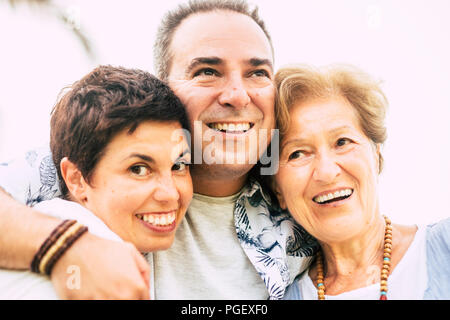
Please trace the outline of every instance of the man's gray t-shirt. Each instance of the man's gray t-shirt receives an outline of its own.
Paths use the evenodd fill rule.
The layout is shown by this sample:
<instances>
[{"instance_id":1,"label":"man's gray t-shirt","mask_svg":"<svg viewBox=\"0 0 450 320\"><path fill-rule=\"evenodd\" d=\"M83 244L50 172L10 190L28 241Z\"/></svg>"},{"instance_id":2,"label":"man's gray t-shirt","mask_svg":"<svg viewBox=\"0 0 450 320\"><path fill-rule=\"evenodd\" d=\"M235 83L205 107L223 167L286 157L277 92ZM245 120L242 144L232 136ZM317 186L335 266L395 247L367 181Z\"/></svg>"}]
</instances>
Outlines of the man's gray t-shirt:
<instances>
[{"instance_id":1,"label":"man's gray t-shirt","mask_svg":"<svg viewBox=\"0 0 450 320\"><path fill-rule=\"evenodd\" d=\"M175 241L170 249L153 253L153 258L155 299L268 299L268 293L264 283L241 246L236 234L234 219L234 211L235 203L240 193L226 197L211 197L195 194L185 217L176 232Z\"/></svg>"}]
</instances>

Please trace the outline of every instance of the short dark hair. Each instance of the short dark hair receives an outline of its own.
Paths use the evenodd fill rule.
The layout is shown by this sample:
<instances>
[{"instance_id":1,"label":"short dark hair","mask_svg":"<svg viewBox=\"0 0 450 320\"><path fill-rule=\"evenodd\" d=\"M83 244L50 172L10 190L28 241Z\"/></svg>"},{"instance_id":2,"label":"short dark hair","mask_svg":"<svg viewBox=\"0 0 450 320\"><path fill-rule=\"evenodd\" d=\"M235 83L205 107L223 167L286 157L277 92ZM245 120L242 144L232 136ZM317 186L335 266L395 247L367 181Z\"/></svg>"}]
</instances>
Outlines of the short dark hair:
<instances>
[{"instance_id":1,"label":"short dark hair","mask_svg":"<svg viewBox=\"0 0 450 320\"><path fill-rule=\"evenodd\" d=\"M264 22L259 16L257 7L251 9L245 0L191 0L186 4L181 4L173 10L168 11L161 21L157 32L153 50L154 57L154 67L156 75L161 79L167 80L171 64L171 56L170 47L173 36L177 28L183 20L194 14L203 13L221 10L226 10L242 14L248 16L256 22L265 34L270 44L273 54L273 47L271 39Z\"/></svg>"},{"instance_id":2,"label":"short dark hair","mask_svg":"<svg viewBox=\"0 0 450 320\"><path fill-rule=\"evenodd\" d=\"M135 69L128 69L121 67L99 66L80 80L71 85L53 108L51 120L50 146L60 181L61 190L64 196L68 196L68 189L61 175L60 164L61 160L66 157L77 166L88 183L96 165L101 158L105 149L114 136L126 128L131 135L140 123L149 120L168 122L179 122L182 128L188 130L189 126L188 120L184 106L178 98L166 84L147 72Z\"/></svg>"}]
</instances>

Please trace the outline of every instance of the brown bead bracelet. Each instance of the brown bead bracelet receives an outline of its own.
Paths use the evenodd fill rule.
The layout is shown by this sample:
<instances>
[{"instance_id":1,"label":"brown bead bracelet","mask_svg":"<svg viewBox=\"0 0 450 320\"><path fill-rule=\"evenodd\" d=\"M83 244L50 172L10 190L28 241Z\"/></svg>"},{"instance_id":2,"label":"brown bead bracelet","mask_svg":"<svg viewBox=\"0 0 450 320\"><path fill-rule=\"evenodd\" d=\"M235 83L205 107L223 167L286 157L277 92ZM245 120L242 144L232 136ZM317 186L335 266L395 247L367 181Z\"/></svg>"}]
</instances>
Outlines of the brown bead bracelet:
<instances>
[{"instance_id":1,"label":"brown bead bracelet","mask_svg":"<svg viewBox=\"0 0 450 320\"><path fill-rule=\"evenodd\" d=\"M40 273L39 268L40 262L42 258L61 235L71 226L76 223L76 220L65 220L57 226L47 238L40 247L38 251L35 255L32 261L30 270L36 273Z\"/></svg>"},{"instance_id":2,"label":"brown bead bracelet","mask_svg":"<svg viewBox=\"0 0 450 320\"><path fill-rule=\"evenodd\" d=\"M50 275L53 268L55 264L60 258L74 242L86 232L88 231L88 227L84 226L79 227L74 233L67 238L62 245L48 261L46 265L45 266L45 274Z\"/></svg>"},{"instance_id":3,"label":"brown bead bracelet","mask_svg":"<svg viewBox=\"0 0 450 320\"><path fill-rule=\"evenodd\" d=\"M47 239L43 243L38 251L35 255L31 264L31 271L41 274L50 275L54 266L59 259L75 241L81 237L84 233L88 231L87 227L82 225L74 220L65 220L55 228Z\"/></svg>"}]
</instances>

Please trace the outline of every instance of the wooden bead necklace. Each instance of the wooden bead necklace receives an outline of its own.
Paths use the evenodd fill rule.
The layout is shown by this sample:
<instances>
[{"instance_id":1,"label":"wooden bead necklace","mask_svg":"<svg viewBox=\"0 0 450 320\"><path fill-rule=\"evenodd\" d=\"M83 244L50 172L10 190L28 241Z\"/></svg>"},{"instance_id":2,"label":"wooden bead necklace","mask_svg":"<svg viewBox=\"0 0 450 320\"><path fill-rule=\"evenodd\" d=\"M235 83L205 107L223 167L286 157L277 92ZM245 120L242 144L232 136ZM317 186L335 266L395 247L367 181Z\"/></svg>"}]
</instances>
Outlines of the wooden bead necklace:
<instances>
[{"instance_id":1,"label":"wooden bead necklace","mask_svg":"<svg viewBox=\"0 0 450 320\"><path fill-rule=\"evenodd\" d=\"M390 272L390 268L392 245L392 228L391 221L388 217L384 216L386 224L385 226L384 247L383 262L383 266L381 270L380 281L380 300L387 300L388 282L388 277ZM325 286L323 282L324 281L323 260L323 255L321 250L317 254L317 277L316 281L318 297L319 300L325 300Z\"/></svg>"}]
</instances>

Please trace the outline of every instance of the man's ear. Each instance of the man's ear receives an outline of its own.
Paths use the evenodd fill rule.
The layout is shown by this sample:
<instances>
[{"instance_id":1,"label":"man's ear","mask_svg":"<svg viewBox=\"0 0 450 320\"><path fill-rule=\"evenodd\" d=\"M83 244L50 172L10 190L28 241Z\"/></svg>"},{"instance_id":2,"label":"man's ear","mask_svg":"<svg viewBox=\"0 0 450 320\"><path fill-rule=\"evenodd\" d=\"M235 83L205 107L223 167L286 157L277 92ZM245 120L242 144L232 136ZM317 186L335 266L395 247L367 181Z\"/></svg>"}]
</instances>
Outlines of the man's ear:
<instances>
[{"instance_id":1,"label":"man's ear","mask_svg":"<svg viewBox=\"0 0 450 320\"><path fill-rule=\"evenodd\" d=\"M60 168L62 177L68 189L70 195L75 200L82 204L88 200L87 195L87 189L88 185L83 176L81 172L75 164L70 161L66 156L60 161Z\"/></svg>"}]
</instances>

